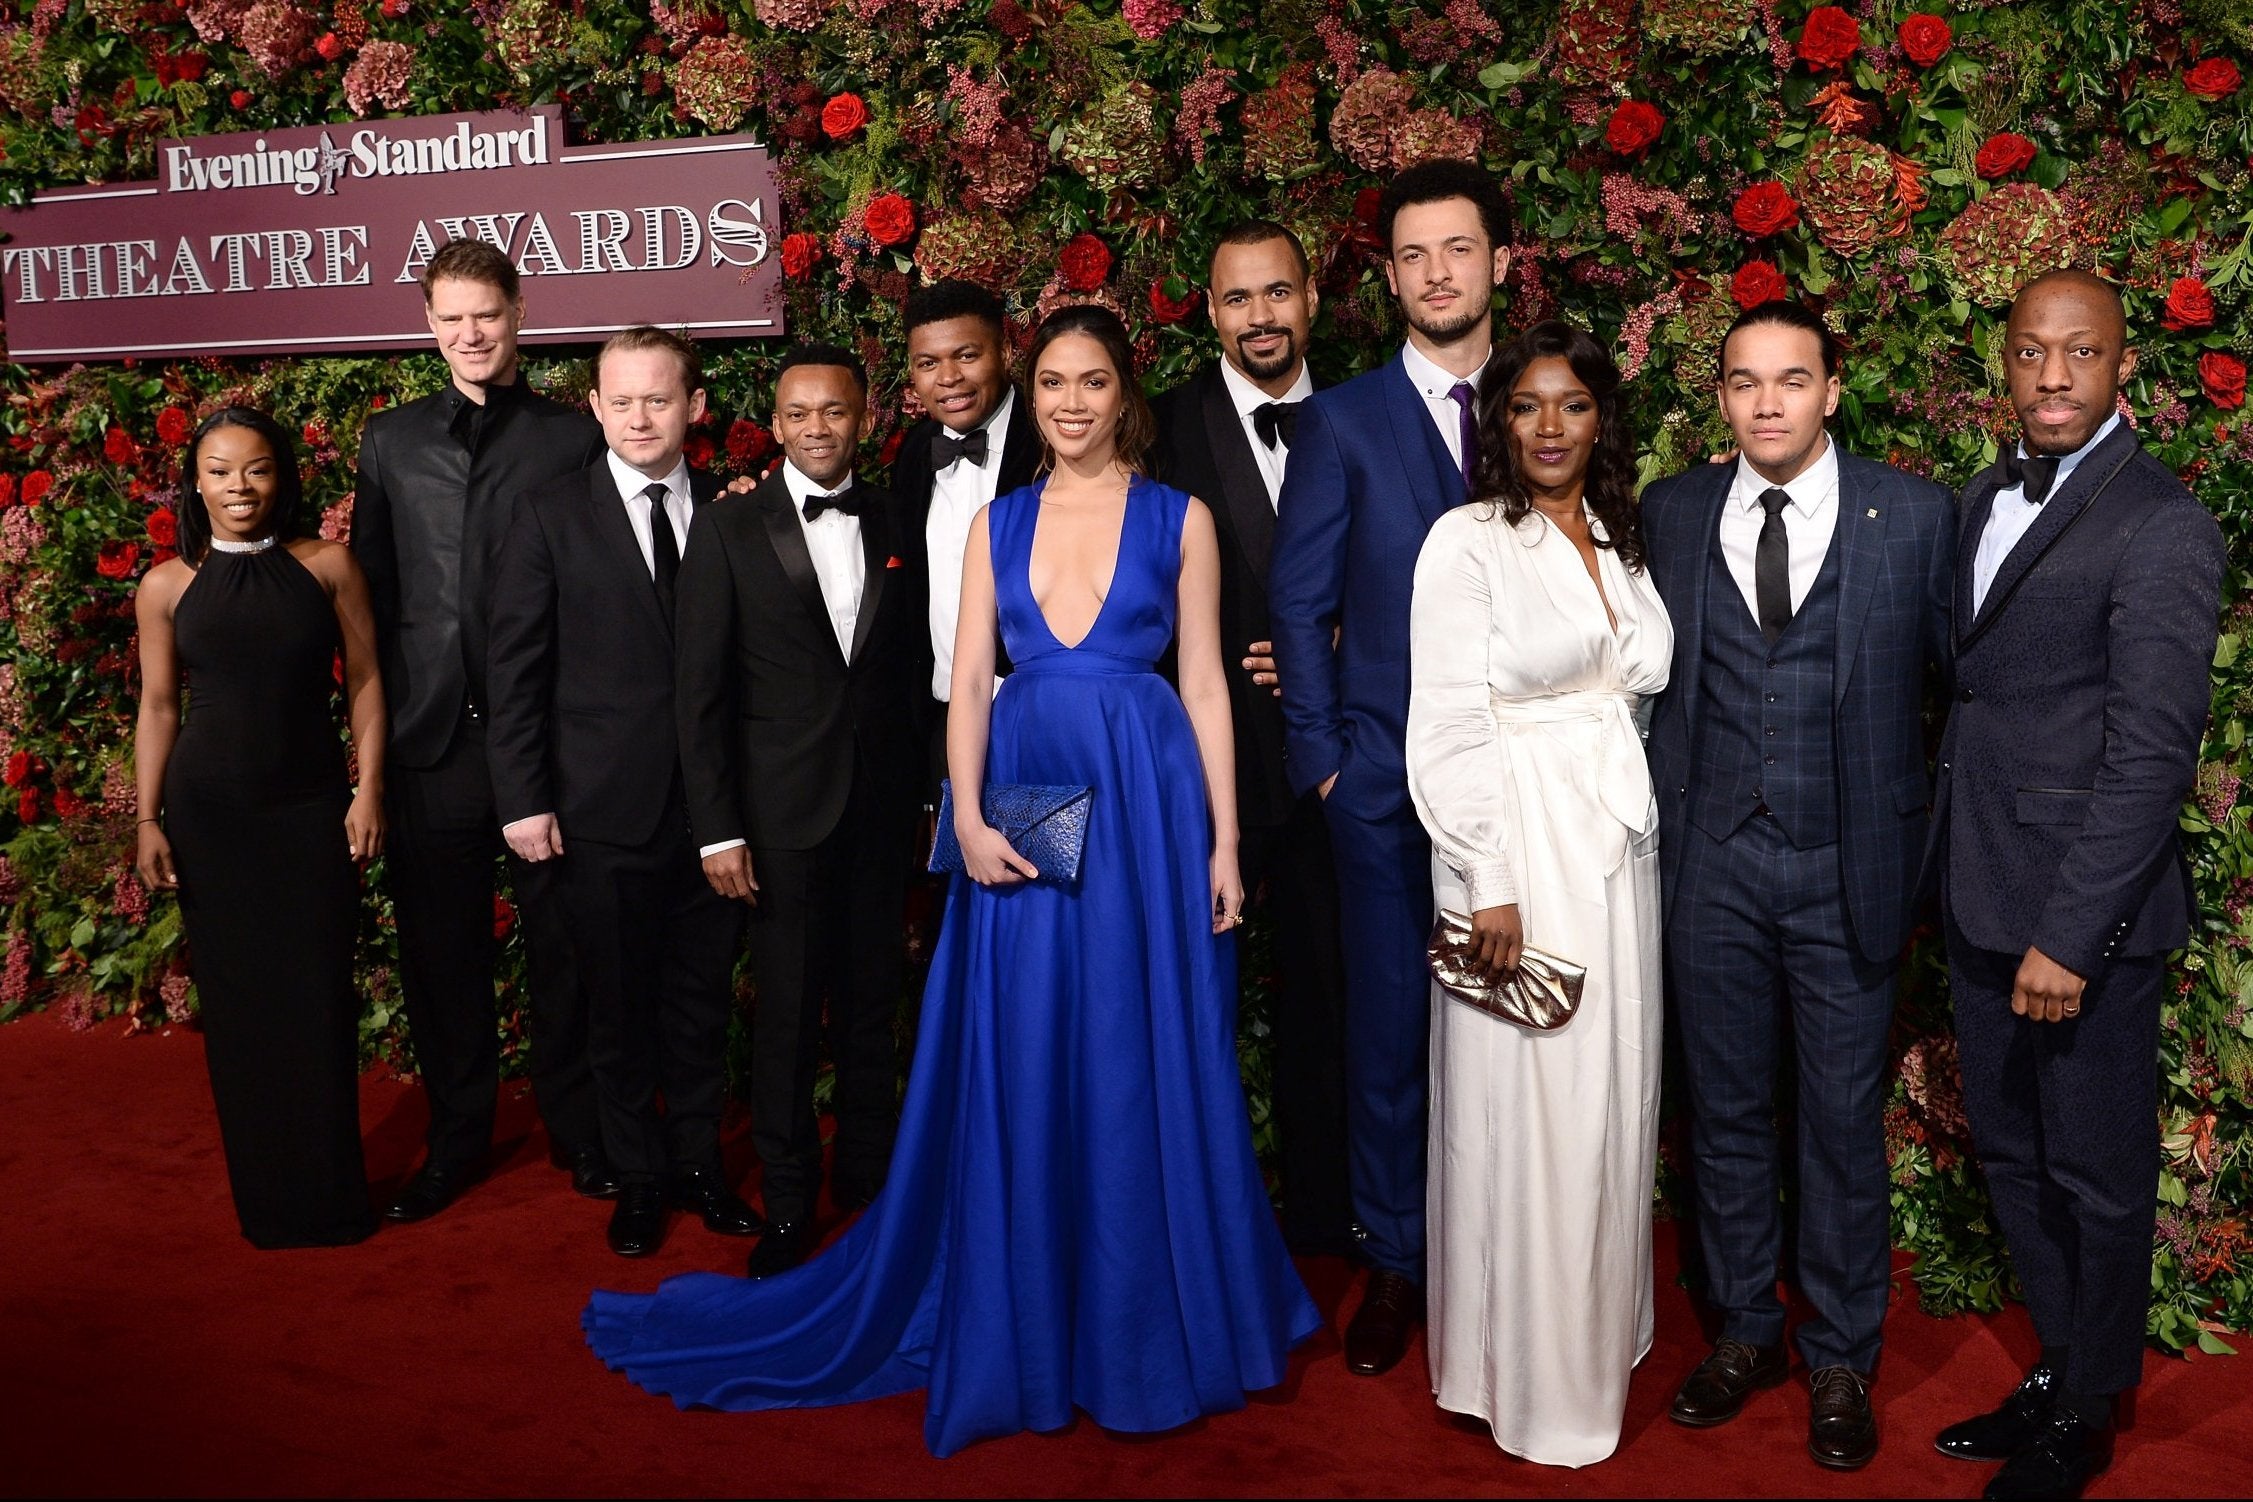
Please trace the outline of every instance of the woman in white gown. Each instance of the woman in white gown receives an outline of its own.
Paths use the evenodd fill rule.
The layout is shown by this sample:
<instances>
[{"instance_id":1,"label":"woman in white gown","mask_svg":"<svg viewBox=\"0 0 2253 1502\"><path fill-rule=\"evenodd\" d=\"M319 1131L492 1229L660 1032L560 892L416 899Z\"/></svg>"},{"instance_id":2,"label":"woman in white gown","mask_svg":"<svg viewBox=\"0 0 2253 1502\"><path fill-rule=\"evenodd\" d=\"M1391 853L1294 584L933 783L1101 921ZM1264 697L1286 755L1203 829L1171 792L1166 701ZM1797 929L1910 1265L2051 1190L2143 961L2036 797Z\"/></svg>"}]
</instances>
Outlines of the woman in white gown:
<instances>
[{"instance_id":1,"label":"woman in white gown","mask_svg":"<svg viewBox=\"0 0 2253 1502\"><path fill-rule=\"evenodd\" d=\"M1428 1196L1428 1357L1440 1406L1487 1420L1500 1447L1535 1462L1580 1466L1609 1457L1618 1441L1630 1372L1652 1342L1651 1212L1661 1050L1661 973L1656 814L1634 711L1666 684L1673 633L1644 568L1615 362L1588 334L1548 321L1500 352L1485 379L1473 502L1441 518L1422 549L1414 581L1407 770L1415 805L1433 841L1436 903L1471 920L1482 958L1494 973L1510 972L1526 944L1587 967L1580 1011L1556 1032L1528 1031L1433 989Z\"/></svg>"}]
</instances>

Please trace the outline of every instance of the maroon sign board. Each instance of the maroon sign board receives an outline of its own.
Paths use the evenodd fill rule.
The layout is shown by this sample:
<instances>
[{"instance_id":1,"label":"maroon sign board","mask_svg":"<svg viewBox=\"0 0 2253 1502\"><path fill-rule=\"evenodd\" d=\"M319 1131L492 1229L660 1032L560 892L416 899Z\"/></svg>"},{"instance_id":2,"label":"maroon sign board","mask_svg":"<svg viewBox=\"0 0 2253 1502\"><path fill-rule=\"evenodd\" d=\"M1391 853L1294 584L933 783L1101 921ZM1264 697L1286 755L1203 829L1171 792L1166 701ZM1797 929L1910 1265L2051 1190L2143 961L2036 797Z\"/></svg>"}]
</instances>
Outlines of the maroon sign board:
<instances>
[{"instance_id":1,"label":"maroon sign board","mask_svg":"<svg viewBox=\"0 0 2253 1502\"><path fill-rule=\"evenodd\" d=\"M506 249L523 275L526 342L588 341L639 323L683 330L699 338L777 335L782 332L779 202L771 160L759 141L738 136L567 147L560 108L442 115L162 142L156 182L58 188L37 194L28 207L0 211L0 290L7 358L30 364L137 357L400 352L429 344L417 277L448 238L478 237Z\"/></svg>"}]
</instances>

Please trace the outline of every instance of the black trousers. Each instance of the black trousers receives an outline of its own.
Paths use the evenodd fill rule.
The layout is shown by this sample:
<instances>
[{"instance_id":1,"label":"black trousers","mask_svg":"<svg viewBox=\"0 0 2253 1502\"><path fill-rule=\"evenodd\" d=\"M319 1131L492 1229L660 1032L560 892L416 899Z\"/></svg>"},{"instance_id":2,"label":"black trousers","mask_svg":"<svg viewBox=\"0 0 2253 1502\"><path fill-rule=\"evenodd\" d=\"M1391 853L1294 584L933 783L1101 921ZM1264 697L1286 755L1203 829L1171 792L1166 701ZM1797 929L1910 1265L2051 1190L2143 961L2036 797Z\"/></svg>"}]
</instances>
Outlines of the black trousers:
<instances>
[{"instance_id":1,"label":"black trousers","mask_svg":"<svg viewBox=\"0 0 2253 1502\"><path fill-rule=\"evenodd\" d=\"M806 1219L822 1180L822 1145L812 1097L825 1028L835 1072L836 1174L872 1193L886 1176L897 1124L899 1057L894 1025L906 978L904 909L917 817L913 805L883 806L857 785L836 828L813 850L752 849L759 898L748 919L749 947L757 983L750 1082L753 1141L763 1166L765 1214L776 1222Z\"/></svg>"},{"instance_id":2,"label":"black trousers","mask_svg":"<svg viewBox=\"0 0 2253 1502\"><path fill-rule=\"evenodd\" d=\"M1338 891L1328 827L1318 793L1301 796L1283 825L1245 827L1241 832L1240 865L1246 892L1262 904L1272 924L1278 987L1271 1029L1274 1041L1273 1104L1278 1131L1282 1226L1288 1243L1302 1251L1337 1251L1349 1246L1353 1216L1347 1176L1345 998Z\"/></svg>"},{"instance_id":3,"label":"black trousers","mask_svg":"<svg viewBox=\"0 0 2253 1502\"><path fill-rule=\"evenodd\" d=\"M2111 1395L2139 1384L2143 1362L2161 1149L2157 1112L2157 1056L2165 964L2158 956L2115 959L2088 981L2077 1019L2032 1023L2010 1010L2013 980L2023 957L1974 947L1950 921L1947 934L1952 996L1965 1100L1973 1141L2038 1336L2045 1347L2070 1351L2061 1381L2070 1393Z\"/></svg>"},{"instance_id":4,"label":"black trousers","mask_svg":"<svg viewBox=\"0 0 2253 1502\"><path fill-rule=\"evenodd\" d=\"M388 879L396 916L410 1038L429 1101L428 1161L445 1169L463 1169L490 1148L498 1088L495 909L497 858L505 854L493 798L482 720L466 718L446 755L430 768L388 768ZM586 1008L569 955L569 927L552 887L552 872L509 857L510 882L525 935L530 987L531 1082L553 1145L567 1154L594 1148L600 1139L588 1060Z\"/></svg>"},{"instance_id":5,"label":"black trousers","mask_svg":"<svg viewBox=\"0 0 2253 1502\"><path fill-rule=\"evenodd\" d=\"M614 1169L627 1181L655 1182L684 1167L720 1170L719 1125L726 1089L726 1037L733 996L732 975L742 924L742 905L715 894L706 879L683 812L666 821L666 834L645 846L610 845L564 832L566 853L555 862L588 1005L590 1056L604 1151Z\"/></svg>"}]
</instances>

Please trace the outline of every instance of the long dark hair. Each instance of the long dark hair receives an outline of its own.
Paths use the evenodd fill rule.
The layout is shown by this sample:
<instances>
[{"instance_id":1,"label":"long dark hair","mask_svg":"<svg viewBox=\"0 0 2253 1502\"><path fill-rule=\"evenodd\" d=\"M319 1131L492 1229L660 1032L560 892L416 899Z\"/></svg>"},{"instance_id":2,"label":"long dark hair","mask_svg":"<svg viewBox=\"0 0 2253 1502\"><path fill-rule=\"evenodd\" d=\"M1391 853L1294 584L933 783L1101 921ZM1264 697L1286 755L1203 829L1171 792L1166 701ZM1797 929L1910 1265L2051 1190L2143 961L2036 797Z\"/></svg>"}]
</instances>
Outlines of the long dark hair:
<instances>
[{"instance_id":1,"label":"long dark hair","mask_svg":"<svg viewBox=\"0 0 2253 1502\"><path fill-rule=\"evenodd\" d=\"M1116 457L1123 466L1136 475L1146 475L1146 457L1156 438L1155 420L1135 371L1132 341L1119 315L1098 304L1074 304L1060 308L1045 319L1034 336L1024 366L1028 390L1034 389L1040 356L1050 344L1067 335L1080 335L1094 340L1105 349L1118 376L1123 406L1115 437ZM1043 471L1053 468L1054 455L1043 432Z\"/></svg>"},{"instance_id":2,"label":"long dark hair","mask_svg":"<svg viewBox=\"0 0 2253 1502\"><path fill-rule=\"evenodd\" d=\"M1535 360L1562 357L1598 403L1598 432L1585 480L1585 503L1603 527L1595 545L1612 549L1632 572L1644 566L1645 554L1635 487L1635 463L1620 396L1621 375L1609 351L1589 334L1553 318L1534 325L1496 355L1483 377L1478 429L1480 458L1472 477L1471 499L1495 504L1514 526L1533 509L1509 434L1509 401L1520 379Z\"/></svg>"},{"instance_id":3,"label":"long dark hair","mask_svg":"<svg viewBox=\"0 0 2253 1502\"><path fill-rule=\"evenodd\" d=\"M200 566L208 553L213 529L197 482L200 448L207 435L223 427L250 429L266 440L276 463L276 499L270 515L273 535L282 543L301 535L303 504L302 479L292 435L268 413L242 406L229 406L212 413L196 429L185 446L175 507L179 552L192 566Z\"/></svg>"}]
</instances>

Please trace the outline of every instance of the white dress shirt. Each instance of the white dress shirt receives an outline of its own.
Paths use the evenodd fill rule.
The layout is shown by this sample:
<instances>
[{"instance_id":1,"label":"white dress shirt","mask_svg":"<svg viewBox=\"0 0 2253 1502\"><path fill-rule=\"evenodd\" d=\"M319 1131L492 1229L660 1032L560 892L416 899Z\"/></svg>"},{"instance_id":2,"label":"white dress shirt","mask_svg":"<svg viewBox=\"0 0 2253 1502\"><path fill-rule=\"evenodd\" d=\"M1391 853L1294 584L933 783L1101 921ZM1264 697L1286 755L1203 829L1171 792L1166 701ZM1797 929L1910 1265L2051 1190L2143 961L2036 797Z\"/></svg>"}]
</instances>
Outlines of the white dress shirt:
<instances>
[{"instance_id":1,"label":"white dress shirt","mask_svg":"<svg viewBox=\"0 0 2253 1502\"><path fill-rule=\"evenodd\" d=\"M847 492L855 481L849 472L833 492L827 491L786 460L782 468L783 480L804 535L839 648L849 664L866 577L866 566L860 519L837 510L825 510L819 518L808 522L803 511L808 496Z\"/></svg>"},{"instance_id":2,"label":"white dress shirt","mask_svg":"<svg viewBox=\"0 0 2253 1502\"><path fill-rule=\"evenodd\" d=\"M1449 393L1458 384L1467 380L1474 388L1473 422L1477 417L1475 395L1483 369L1468 376L1458 376L1441 368L1409 341L1402 346L1402 359L1406 374L1423 398L1428 411L1458 469L1462 466L1461 408Z\"/></svg>"},{"instance_id":3,"label":"white dress shirt","mask_svg":"<svg viewBox=\"0 0 2253 1502\"><path fill-rule=\"evenodd\" d=\"M2023 484L2012 484L1996 492L1975 553L1973 575L1973 613L1982 608L1986 596L2003 562L2039 516L2043 506L2027 501ZM2046 498L2058 496L2077 465L2118 426L2122 418L2115 411L2084 446L2059 460L2057 471ZM2022 443L2018 448L2022 458L2026 454Z\"/></svg>"},{"instance_id":4,"label":"white dress shirt","mask_svg":"<svg viewBox=\"0 0 2253 1502\"><path fill-rule=\"evenodd\" d=\"M605 454L612 477L617 485L644 562L655 580L655 565L651 524L652 507L645 502L644 492L652 480L619 457L614 451ZM674 535L677 558L684 555L694 506L687 464L682 458L662 480L668 490L663 505Z\"/></svg>"},{"instance_id":5,"label":"white dress shirt","mask_svg":"<svg viewBox=\"0 0 2253 1502\"><path fill-rule=\"evenodd\" d=\"M960 604L964 558L972 525L979 510L994 499L1003 459L1003 448L1016 393L1012 387L980 427L989 435L985 460L975 465L959 458L935 475L926 526L929 579L929 619L934 658L933 694L942 704L950 700L952 661ZM947 430L948 437L968 437Z\"/></svg>"},{"instance_id":6,"label":"white dress shirt","mask_svg":"<svg viewBox=\"0 0 2253 1502\"><path fill-rule=\"evenodd\" d=\"M1782 511L1788 545L1788 576L1791 607L1795 614L1804 602L1824 564L1836 528L1839 505L1837 448L1826 432L1818 458L1782 488L1792 500ZM1736 475L1719 522L1719 541L1729 570L1756 622L1759 618L1756 579L1756 548L1766 517L1759 497L1773 485L1740 456L1736 464Z\"/></svg>"},{"instance_id":7,"label":"white dress shirt","mask_svg":"<svg viewBox=\"0 0 2253 1502\"><path fill-rule=\"evenodd\" d=\"M1219 363L1223 382L1261 473L1272 507L1277 505L1289 450L1288 442L1279 432L1274 448L1269 448L1263 441L1252 418L1256 410L1272 402L1294 404L1313 394L1311 376L1303 361L1296 379L1282 397L1271 397L1224 359Z\"/></svg>"}]
</instances>

